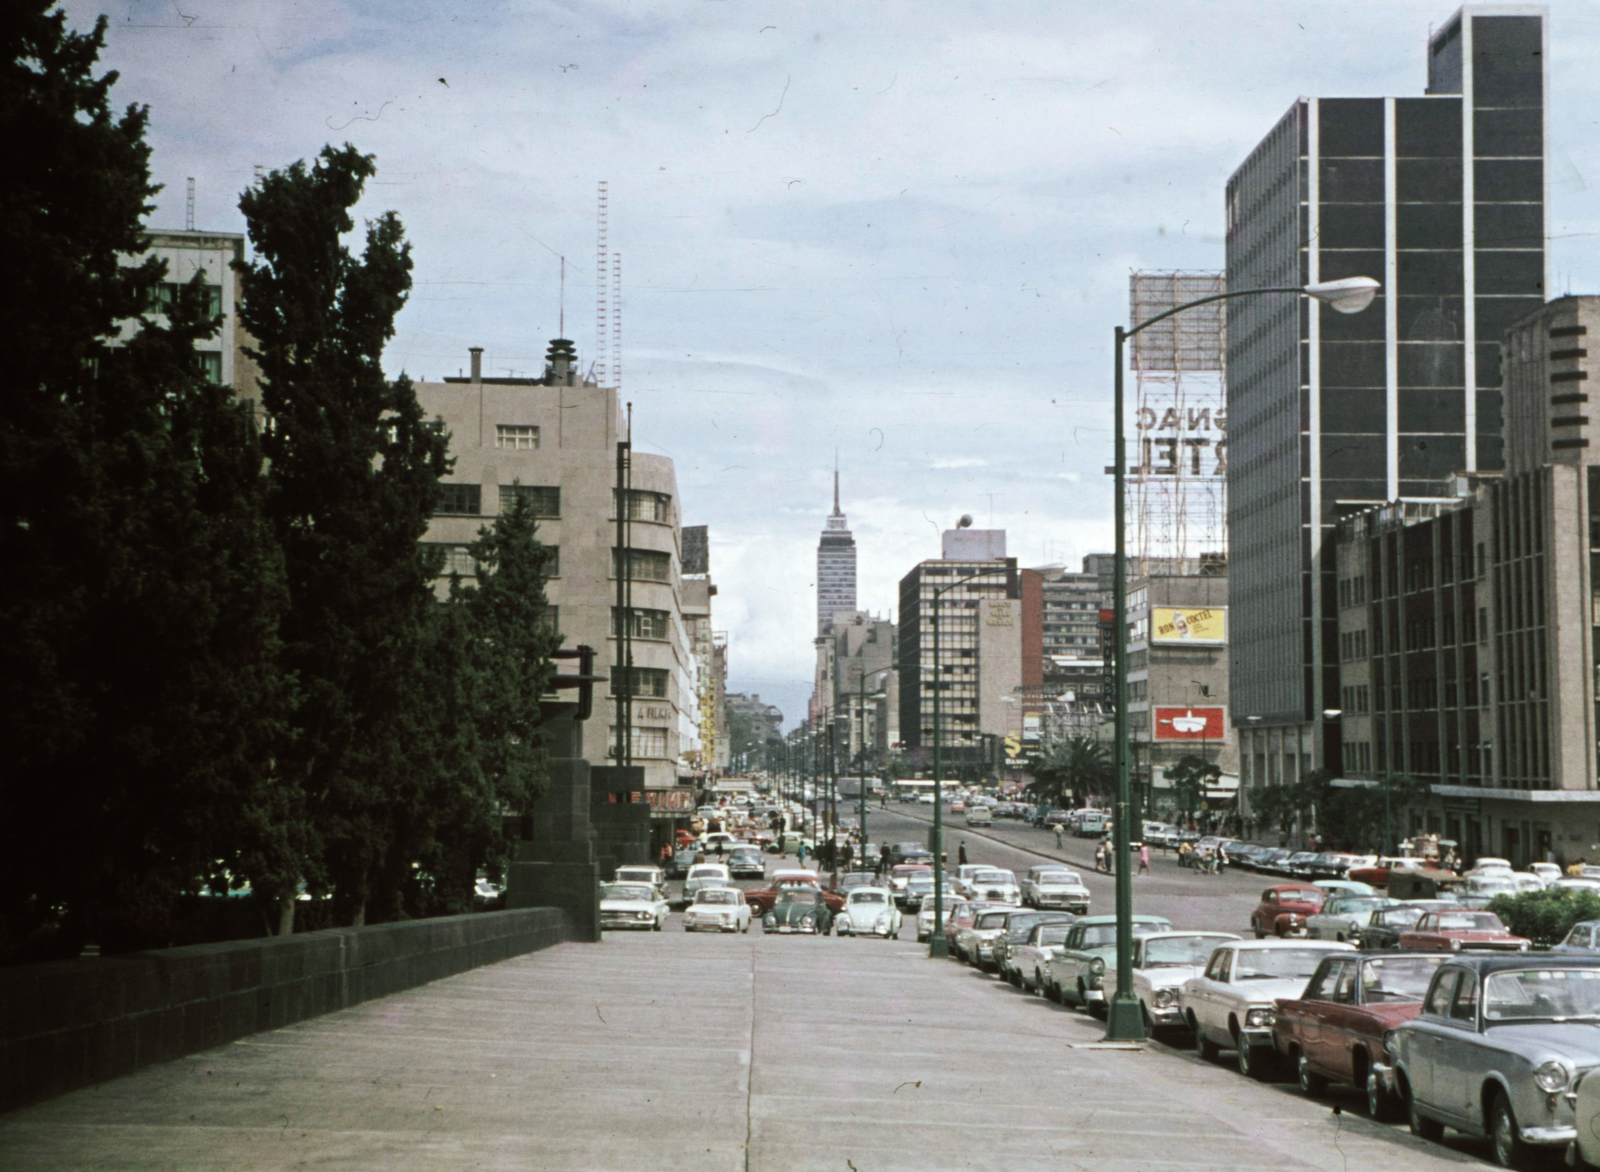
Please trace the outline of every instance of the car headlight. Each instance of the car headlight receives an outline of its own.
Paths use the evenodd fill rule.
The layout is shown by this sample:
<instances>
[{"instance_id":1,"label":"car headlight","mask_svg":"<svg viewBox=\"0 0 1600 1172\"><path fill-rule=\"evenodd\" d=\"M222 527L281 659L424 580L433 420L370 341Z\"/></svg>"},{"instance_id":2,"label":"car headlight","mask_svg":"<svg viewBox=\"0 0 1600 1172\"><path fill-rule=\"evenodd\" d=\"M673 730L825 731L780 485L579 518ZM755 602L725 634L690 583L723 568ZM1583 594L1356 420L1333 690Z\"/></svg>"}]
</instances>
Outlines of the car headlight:
<instances>
[{"instance_id":1,"label":"car headlight","mask_svg":"<svg viewBox=\"0 0 1600 1172\"><path fill-rule=\"evenodd\" d=\"M1106 968L1106 964L1103 958L1096 957L1092 959L1088 967L1090 972L1096 974L1103 974Z\"/></svg>"},{"instance_id":2,"label":"car headlight","mask_svg":"<svg viewBox=\"0 0 1600 1172\"><path fill-rule=\"evenodd\" d=\"M1450 942L1451 949L1454 951L1460 951L1462 947L1462 942L1458 939L1452 939Z\"/></svg>"},{"instance_id":3,"label":"car headlight","mask_svg":"<svg viewBox=\"0 0 1600 1172\"><path fill-rule=\"evenodd\" d=\"M1566 1089L1571 1077L1571 1072L1562 1062L1552 1060L1544 1063L1535 1070L1533 1077L1536 1084L1541 1090L1551 1094L1557 1094Z\"/></svg>"},{"instance_id":4,"label":"car headlight","mask_svg":"<svg viewBox=\"0 0 1600 1172\"><path fill-rule=\"evenodd\" d=\"M1524 940L1518 945L1518 950L1524 952L1529 951L1531 946L1529 941Z\"/></svg>"},{"instance_id":5,"label":"car headlight","mask_svg":"<svg viewBox=\"0 0 1600 1172\"><path fill-rule=\"evenodd\" d=\"M1246 1028L1264 1028L1272 1024L1272 1010L1265 1008L1254 1008L1247 1011L1245 1023Z\"/></svg>"},{"instance_id":6,"label":"car headlight","mask_svg":"<svg viewBox=\"0 0 1600 1172\"><path fill-rule=\"evenodd\" d=\"M1383 1051L1391 1064L1397 1055L1396 1045L1397 1035L1395 1030L1391 1029L1384 1032L1382 1040Z\"/></svg>"},{"instance_id":7,"label":"car headlight","mask_svg":"<svg viewBox=\"0 0 1600 1172\"><path fill-rule=\"evenodd\" d=\"M1167 988L1156 991L1153 996L1153 1002L1159 1008L1169 1008L1178 1002L1178 993L1176 989Z\"/></svg>"},{"instance_id":8,"label":"car headlight","mask_svg":"<svg viewBox=\"0 0 1600 1172\"><path fill-rule=\"evenodd\" d=\"M776 926L776 919L775 915L771 913L767 913L763 918L763 926L770 927Z\"/></svg>"},{"instance_id":9,"label":"car headlight","mask_svg":"<svg viewBox=\"0 0 1600 1172\"><path fill-rule=\"evenodd\" d=\"M808 927L814 925L814 916L810 914L802 916L801 925L802 926Z\"/></svg>"},{"instance_id":10,"label":"car headlight","mask_svg":"<svg viewBox=\"0 0 1600 1172\"><path fill-rule=\"evenodd\" d=\"M886 912L879 916L874 927L878 929L886 929L889 923L889 918Z\"/></svg>"}]
</instances>

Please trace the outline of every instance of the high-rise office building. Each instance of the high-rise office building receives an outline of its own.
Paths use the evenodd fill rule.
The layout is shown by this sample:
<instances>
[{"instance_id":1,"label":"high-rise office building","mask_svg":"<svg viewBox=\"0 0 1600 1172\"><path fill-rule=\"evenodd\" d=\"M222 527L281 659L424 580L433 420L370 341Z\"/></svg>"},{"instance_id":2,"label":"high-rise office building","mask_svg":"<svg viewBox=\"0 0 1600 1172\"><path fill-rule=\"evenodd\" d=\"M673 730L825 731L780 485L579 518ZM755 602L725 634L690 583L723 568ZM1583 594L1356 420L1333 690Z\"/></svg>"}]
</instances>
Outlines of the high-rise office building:
<instances>
[{"instance_id":1,"label":"high-rise office building","mask_svg":"<svg viewBox=\"0 0 1600 1172\"><path fill-rule=\"evenodd\" d=\"M1228 327L1229 512L1231 591L1231 715L1241 734L1241 768L1246 786L1292 781L1315 767L1340 768L1338 637L1333 530L1340 518L1387 500L1437 498L1450 474L1501 468L1499 340L1507 326L1542 305L1545 291L1546 11L1537 5L1465 6L1429 39L1428 89L1423 97L1300 98L1255 149L1227 185L1227 286L1232 290L1304 284L1363 274L1380 280L1383 290L1367 311L1347 317L1301 298L1270 294L1231 302Z\"/></svg>"},{"instance_id":2,"label":"high-rise office building","mask_svg":"<svg viewBox=\"0 0 1600 1172\"><path fill-rule=\"evenodd\" d=\"M836 467L834 478L834 507L819 541L817 556L817 636L823 636L831 626L833 613L837 611L854 611L856 607L856 546L845 516L840 509L839 492L839 474Z\"/></svg>"}]
</instances>

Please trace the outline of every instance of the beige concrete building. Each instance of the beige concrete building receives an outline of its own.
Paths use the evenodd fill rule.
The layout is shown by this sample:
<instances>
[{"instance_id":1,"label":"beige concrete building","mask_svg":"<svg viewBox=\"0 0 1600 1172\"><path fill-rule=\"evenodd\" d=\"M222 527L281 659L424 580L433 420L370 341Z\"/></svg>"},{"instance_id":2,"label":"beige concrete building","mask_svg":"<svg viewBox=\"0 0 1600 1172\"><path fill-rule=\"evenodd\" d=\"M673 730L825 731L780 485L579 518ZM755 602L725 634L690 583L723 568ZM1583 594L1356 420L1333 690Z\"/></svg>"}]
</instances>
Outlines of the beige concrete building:
<instances>
[{"instance_id":1,"label":"beige concrete building","mask_svg":"<svg viewBox=\"0 0 1600 1172\"><path fill-rule=\"evenodd\" d=\"M157 316L174 301L178 289L200 272L210 293L210 311L223 319L218 335L195 343L201 370L212 383L232 386L239 397L253 402L258 397L258 367L244 351L254 343L238 323L240 279L232 264L245 260L245 238L243 234L166 229L147 232L148 254L167 262L167 275L157 290L157 303L150 308ZM142 263L144 256L129 257L129 263ZM131 322L124 327L124 337L135 328Z\"/></svg>"},{"instance_id":2,"label":"beige concrete building","mask_svg":"<svg viewBox=\"0 0 1600 1172\"><path fill-rule=\"evenodd\" d=\"M520 493L529 498L539 519L539 539L558 549L556 568L547 586L552 622L562 632L564 648L587 644L598 651L597 671L611 677L612 685L596 697L596 713L583 727L582 755L594 764L611 763L617 734L618 640L623 621L617 605L617 444L628 436L616 393L581 378L571 342L553 340L540 378L483 378L479 350L472 350L472 374L414 385L424 413L441 419L450 432L454 468L442 486L441 500L424 540L445 546L448 570L470 579L477 571L466 546ZM668 788L693 770L699 755L703 705L682 576L680 506L673 462L668 457L631 452L631 487L627 507L631 566L632 756L650 788ZM693 604L708 608L708 588L694 590Z\"/></svg>"}]
</instances>

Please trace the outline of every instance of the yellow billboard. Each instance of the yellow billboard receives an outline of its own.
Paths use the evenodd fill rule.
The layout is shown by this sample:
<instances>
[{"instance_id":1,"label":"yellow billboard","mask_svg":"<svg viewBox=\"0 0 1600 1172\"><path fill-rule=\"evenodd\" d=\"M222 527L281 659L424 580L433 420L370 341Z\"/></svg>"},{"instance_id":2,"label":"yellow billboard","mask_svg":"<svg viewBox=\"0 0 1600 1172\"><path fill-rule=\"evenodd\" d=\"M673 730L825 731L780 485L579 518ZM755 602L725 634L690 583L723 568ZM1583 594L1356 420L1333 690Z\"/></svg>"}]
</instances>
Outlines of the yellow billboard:
<instances>
[{"instance_id":1,"label":"yellow billboard","mask_svg":"<svg viewBox=\"0 0 1600 1172\"><path fill-rule=\"evenodd\" d=\"M1221 645L1226 643L1226 606L1186 608L1151 607L1151 643L1214 645Z\"/></svg>"}]
</instances>

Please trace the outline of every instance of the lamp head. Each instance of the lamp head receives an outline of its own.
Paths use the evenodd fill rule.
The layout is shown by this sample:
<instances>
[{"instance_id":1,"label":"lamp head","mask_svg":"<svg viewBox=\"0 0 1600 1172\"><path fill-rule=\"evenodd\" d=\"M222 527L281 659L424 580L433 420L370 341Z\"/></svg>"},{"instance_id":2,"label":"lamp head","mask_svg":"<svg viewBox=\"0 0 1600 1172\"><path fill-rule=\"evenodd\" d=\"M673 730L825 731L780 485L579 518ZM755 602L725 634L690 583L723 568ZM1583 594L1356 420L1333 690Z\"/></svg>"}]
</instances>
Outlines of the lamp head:
<instances>
[{"instance_id":1,"label":"lamp head","mask_svg":"<svg viewBox=\"0 0 1600 1172\"><path fill-rule=\"evenodd\" d=\"M1320 301L1341 313L1352 314L1360 312L1369 306L1382 287L1378 281L1369 277L1358 276L1311 284L1305 287L1306 294Z\"/></svg>"},{"instance_id":2,"label":"lamp head","mask_svg":"<svg viewBox=\"0 0 1600 1172\"><path fill-rule=\"evenodd\" d=\"M959 518L957 525L957 529L964 529L970 527L973 523L973 519L971 515L963 515Z\"/></svg>"}]
</instances>

